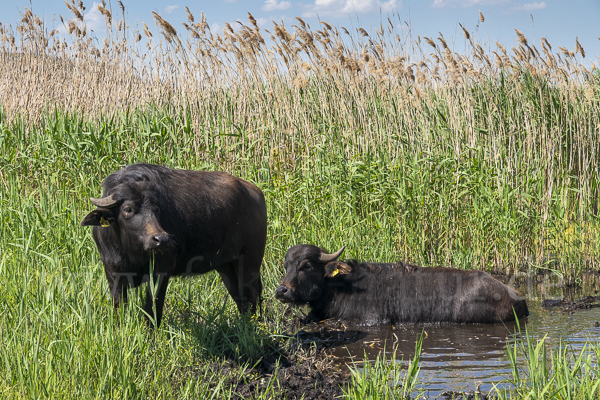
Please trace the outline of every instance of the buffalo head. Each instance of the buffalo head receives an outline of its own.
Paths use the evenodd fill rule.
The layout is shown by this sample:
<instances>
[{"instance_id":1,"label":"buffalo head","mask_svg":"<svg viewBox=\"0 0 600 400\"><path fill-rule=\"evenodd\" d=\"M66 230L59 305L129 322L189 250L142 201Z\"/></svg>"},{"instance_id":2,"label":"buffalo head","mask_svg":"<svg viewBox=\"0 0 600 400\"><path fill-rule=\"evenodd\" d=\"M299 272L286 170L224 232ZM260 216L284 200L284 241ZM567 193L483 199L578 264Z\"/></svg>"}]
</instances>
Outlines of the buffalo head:
<instances>
[{"instance_id":1,"label":"buffalo head","mask_svg":"<svg viewBox=\"0 0 600 400\"><path fill-rule=\"evenodd\" d=\"M160 209L161 203L160 194L147 182L126 182L117 186L107 195L99 199L91 198L90 200L97 208L89 213L81 222L82 226L92 225L107 229L112 229L116 237L120 241L122 248L127 250L129 254L145 254L153 250L161 251L173 247L172 236L164 230L160 222Z\"/></svg>"},{"instance_id":2,"label":"buffalo head","mask_svg":"<svg viewBox=\"0 0 600 400\"><path fill-rule=\"evenodd\" d=\"M351 272L351 267L347 264L335 260L344 252L344 247L332 254L327 253L318 247L313 245L297 245L292 247L287 251L284 263L286 274L282 281L280 286L276 289L276 297L279 301L300 304L304 304L318 299L323 293L328 280L337 276L341 276Z\"/></svg>"}]
</instances>

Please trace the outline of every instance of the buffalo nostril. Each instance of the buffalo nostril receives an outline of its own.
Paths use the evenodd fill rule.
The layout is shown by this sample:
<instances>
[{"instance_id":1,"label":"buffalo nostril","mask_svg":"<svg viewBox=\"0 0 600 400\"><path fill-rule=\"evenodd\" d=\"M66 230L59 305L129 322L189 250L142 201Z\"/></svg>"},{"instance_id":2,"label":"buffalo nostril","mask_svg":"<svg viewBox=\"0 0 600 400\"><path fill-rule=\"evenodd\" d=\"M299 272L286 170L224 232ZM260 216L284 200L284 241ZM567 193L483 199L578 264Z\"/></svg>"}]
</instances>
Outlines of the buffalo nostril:
<instances>
[{"instance_id":1,"label":"buffalo nostril","mask_svg":"<svg viewBox=\"0 0 600 400\"><path fill-rule=\"evenodd\" d=\"M279 287L278 287L276 291L277 291L278 294L282 294L282 295L286 293L287 293L288 289L286 286L281 286Z\"/></svg>"},{"instance_id":2,"label":"buffalo nostril","mask_svg":"<svg viewBox=\"0 0 600 400\"><path fill-rule=\"evenodd\" d=\"M152 239L155 245L160 247L161 246L168 244L170 240L170 236L167 234L157 234L152 237Z\"/></svg>"}]
</instances>

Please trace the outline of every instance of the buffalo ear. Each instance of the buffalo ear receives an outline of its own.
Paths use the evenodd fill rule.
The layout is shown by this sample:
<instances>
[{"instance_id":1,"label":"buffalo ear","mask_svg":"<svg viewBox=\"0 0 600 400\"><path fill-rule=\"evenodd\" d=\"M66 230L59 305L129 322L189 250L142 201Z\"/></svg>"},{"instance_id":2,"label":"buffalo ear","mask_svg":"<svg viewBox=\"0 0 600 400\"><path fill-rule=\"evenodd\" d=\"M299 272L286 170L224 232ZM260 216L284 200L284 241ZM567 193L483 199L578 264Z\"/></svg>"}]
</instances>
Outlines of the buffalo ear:
<instances>
[{"instance_id":1,"label":"buffalo ear","mask_svg":"<svg viewBox=\"0 0 600 400\"><path fill-rule=\"evenodd\" d=\"M325 272L325 277L332 278L338 275L346 275L352 273L352 268L349 264L339 261L334 261L327 264L324 266Z\"/></svg>"},{"instance_id":2,"label":"buffalo ear","mask_svg":"<svg viewBox=\"0 0 600 400\"><path fill-rule=\"evenodd\" d=\"M110 226L110 222L115 220L113 214L109 209L105 208L98 208L90 212L81 222L81 226L99 226L106 227Z\"/></svg>"}]
</instances>

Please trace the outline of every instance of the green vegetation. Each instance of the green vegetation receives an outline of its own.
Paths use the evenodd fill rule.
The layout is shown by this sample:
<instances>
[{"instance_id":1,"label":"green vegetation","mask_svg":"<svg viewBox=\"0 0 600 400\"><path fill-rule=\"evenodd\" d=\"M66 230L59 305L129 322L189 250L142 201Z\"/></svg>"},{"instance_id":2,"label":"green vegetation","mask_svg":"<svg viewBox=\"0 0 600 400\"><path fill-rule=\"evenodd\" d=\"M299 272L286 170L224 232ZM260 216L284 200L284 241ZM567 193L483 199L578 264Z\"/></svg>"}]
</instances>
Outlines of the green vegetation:
<instances>
[{"instance_id":1,"label":"green vegetation","mask_svg":"<svg viewBox=\"0 0 600 400\"><path fill-rule=\"evenodd\" d=\"M405 372L401 371L402 360L398 362L395 351L390 360L386 360L385 351L379 354L372 364L369 362L365 362L360 369L355 363L351 368L352 377L349 390L345 394L348 398L357 399L388 400L403 400L413 398L415 395L418 378L420 357L423 339L423 334L416 340L415 351L415 355L409 363ZM366 355L364 359L369 359ZM389 390L391 386L394 390Z\"/></svg>"},{"instance_id":2,"label":"green vegetation","mask_svg":"<svg viewBox=\"0 0 600 400\"><path fill-rule=\"evenodd\" d=\"M508 352L513 376L511 382L514 386L509 389L495 389L499 399L505 399L512 398L538 400L552 399L571 400L588 400L597 399L600 395L600 371L598 367L598 361L600 354L600 347L597 342L592 344L587 343L578 351L571 348L568 344L562 343L555 349L548 349L545 336L537 341L526 329L524 338L519 338L513 343L508 345ZM525 358L524 366L519 362L520 358Z\"/></svg>"},{"instance_id":3,"label":"green vegetation","mask_svg":"<svg viewBox=\"0 0 600 400\"><path fill-rule=\"evenodd\" d=\"M260 362L264 354L286 351L284 306L273 299L286 249L296 243L315 243L331 251L346 245L346 257L383 261L406 260L423 265L444 265L506 272L540 268L554 270L575 283L583 269L598 267L600 260L599 200L600 180L600 80L597 72L585 70L576 53L552 54L550 45L542 40L542 52L523 38L509 53L501 46L487 52L466 32L473 54L452 54L442 37L420 43L409 37L397 39L386 26L369 37L362 33L350 46L339 31L325 23L315 33L300 20L293 35L277 24L270 46L254 23L216 35L205 30L206 18L194 24L191 14L187 40L173 34L165 20L155 17L166 42L128 28L106 9L109 37L104 48L97 48L74 10L67 43L27 10L17 32L0 26L0 345L0 396L6 398L227 398L232 396L231 375L250 380L243 370ZM91 208L88 198L99 196L102 178L125 165L141 161L188 169L225 170L257 184L266 194L269 217L268 245L263 265L266 323L240 317L216 274L171 283L162 326L155 334L145 328L141 309L143 289L132 295L130 307L113 312L102 266L89 231L78 224ZM574 359L582 369L569 376L565 363L569 356L560 349L551 357L555 373L541 377L540 387L563 391L563 379L586 380L582 390L597 390L597 379L586 373L593 365L587 355ZM264 399L282 395L276 371L255 395ZM369 379L357 371L346 396L359 399ZM374 371L380 385L398 369L380 362ZM220 373L227 360L234 360L239 370ZM531 387L516 375L517 394ZM546 353L538 349L530 362Z\"/></svg>"}]
</instances>

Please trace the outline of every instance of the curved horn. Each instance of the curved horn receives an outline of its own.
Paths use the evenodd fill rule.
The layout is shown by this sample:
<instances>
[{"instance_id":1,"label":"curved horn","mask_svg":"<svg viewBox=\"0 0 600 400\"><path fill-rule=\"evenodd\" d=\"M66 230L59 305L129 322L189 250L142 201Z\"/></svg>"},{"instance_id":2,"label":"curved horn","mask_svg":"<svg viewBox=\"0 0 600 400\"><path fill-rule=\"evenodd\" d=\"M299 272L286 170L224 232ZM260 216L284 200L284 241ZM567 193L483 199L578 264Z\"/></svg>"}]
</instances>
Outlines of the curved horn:
<instances>
[{"instance_id":1,"label":"curved horn","mask_svg":"<svg viewBox=\"0 0 600 400\"><path fill-rule=\"evenodd\" d=\"M91 203L96 206L99 207L104 207L108 208L115 205L117 202L113 197L112 193L110 196L105 197L98 199L94 198L90 198Z\"/></svg>"},{"instance_id":2,"label":"curved horn","mask_svg":"<svg viewBox=\"0 0 600 400\"><path fill-rule=\"evenodd\" d=\"M337 259L343 252L345 248L345 246L344 245L341 249L336 252L332 254L328 254L323 252L321 252L320 256L319 261L324 263L332 261Z\"/></svg>"}]
</instances>

